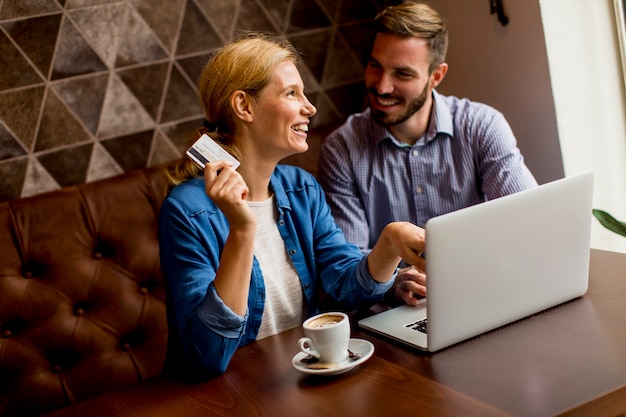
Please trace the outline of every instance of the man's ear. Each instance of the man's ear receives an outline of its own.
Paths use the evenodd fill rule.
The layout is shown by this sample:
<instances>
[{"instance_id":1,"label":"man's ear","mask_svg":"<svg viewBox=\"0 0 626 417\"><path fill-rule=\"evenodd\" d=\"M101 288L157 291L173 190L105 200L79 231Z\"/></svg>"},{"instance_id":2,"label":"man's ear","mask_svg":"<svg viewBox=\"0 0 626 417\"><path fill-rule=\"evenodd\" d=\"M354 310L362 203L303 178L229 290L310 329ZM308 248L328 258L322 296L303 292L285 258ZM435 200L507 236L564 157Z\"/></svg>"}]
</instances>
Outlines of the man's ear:
<instances>
[{"instance_id":1,"label":"man's ear","mask_svg":"<svg viewBox=\"0 0 626 417\"><path fill-rule=\"evenodd\" d=\"M435 68L431 74L431 88L433 89L435 88L441 83L445 76L447 72L448 68L448 64L446 63L441 63Z\"/></svg>"},{"instance_id":2,"label":"man's ear","mask_svg":"<svg viewBox=\"0 0 626 417\"><path fill-rule=\"evenodd\" d=\"M237 90L232 94L231 99L231 106L235 115L243 121L252 122L254 118L253 105L252 97L245 92L241 90Z\"/></svg>"}]
</instances>

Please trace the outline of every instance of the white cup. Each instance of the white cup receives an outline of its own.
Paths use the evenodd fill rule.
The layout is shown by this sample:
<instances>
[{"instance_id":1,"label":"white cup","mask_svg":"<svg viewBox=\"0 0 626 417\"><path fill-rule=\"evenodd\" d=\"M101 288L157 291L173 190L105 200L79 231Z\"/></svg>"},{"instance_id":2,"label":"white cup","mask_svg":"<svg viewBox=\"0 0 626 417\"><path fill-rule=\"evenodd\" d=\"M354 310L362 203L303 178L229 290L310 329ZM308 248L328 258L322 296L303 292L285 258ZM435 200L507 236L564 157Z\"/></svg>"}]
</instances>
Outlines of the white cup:
<instances>
[{"instance_id":1,"label":"white cup","mask_svg":"<svg viewBox=\"0 0 626 417\"><path fill-rule=\"evenodd\" d=\"M318 359L322 362L331 363L340 363L348 357L348 346L350 338L350 324L348 316L344 313L340 312L329 312L314 316L306 320L303 324L303 329L305 336L299 339L298 344L301 351Z\"/></svg>"}]
</instances>

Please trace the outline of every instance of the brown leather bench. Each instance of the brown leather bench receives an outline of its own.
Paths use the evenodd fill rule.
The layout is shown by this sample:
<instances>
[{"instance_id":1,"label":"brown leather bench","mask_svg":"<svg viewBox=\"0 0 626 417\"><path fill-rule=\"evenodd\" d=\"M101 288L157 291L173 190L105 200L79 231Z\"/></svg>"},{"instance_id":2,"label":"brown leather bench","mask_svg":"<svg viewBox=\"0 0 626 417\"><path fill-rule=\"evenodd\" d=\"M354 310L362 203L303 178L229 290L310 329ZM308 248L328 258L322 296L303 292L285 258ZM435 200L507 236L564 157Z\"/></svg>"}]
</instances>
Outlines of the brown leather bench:
<instances>
[{"instance_id":1,"label":"brown leather bench","mask_svg":"<svg viewBox=\"0 0 626 417\"><path fill-rule=\"evenodd\" d=\"M165 192L165 178L160 168L153 168L132 172L113 178L0 204L0 416L34 416L69 405L110 390L150 378L161 373L167 341L164 285L159 265L157 230L158 211Z\"/></svg>"}]
</instances>

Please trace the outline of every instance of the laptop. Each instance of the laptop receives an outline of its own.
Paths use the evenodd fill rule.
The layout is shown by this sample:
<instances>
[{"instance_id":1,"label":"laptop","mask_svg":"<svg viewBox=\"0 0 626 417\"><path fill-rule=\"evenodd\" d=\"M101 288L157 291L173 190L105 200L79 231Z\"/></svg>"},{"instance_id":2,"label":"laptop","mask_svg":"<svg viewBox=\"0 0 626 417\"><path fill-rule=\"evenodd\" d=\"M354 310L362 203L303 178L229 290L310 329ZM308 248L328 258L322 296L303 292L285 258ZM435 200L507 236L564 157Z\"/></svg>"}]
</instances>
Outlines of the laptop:
<instances>
[{"instance_id":1,"label":"laptop","mask_svg":"<svg viewBox=\"0 0 626 417\"><path fill-rule=\"evenodd\" d=\"M426 250L427 298L420 300L417 306L402 305L360 320L358 324L362 328L426 351L434 352L584 295L588 287L593 185L593 174L589 172L543 184L538 187L432 218L426 224Z\"/></svg>"}]
</instances>

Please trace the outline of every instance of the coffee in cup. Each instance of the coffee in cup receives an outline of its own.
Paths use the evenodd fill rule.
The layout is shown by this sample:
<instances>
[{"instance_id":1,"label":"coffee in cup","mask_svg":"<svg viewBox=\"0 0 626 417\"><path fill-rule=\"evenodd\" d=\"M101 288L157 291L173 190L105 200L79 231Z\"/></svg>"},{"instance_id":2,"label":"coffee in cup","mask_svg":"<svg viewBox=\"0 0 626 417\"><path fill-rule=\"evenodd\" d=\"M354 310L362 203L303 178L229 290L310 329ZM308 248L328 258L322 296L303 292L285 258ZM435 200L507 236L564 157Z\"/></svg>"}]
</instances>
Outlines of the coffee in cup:
<instances>
[{"instance_id":1,"label":"coffee in cup","mask_svg":"<svg viewBox=\"0 0 626 417\"><path fill-rule=\"evenodd\" d=\"M344 313L340 312L329 312L314 316L306 320L303 324L303 329L305 336L299 339L298 344L301 351L326 363L338 363L344 361L348 356L348 346L350 338L350 324L348 316Z\"/></svg>"}]
</instances>

